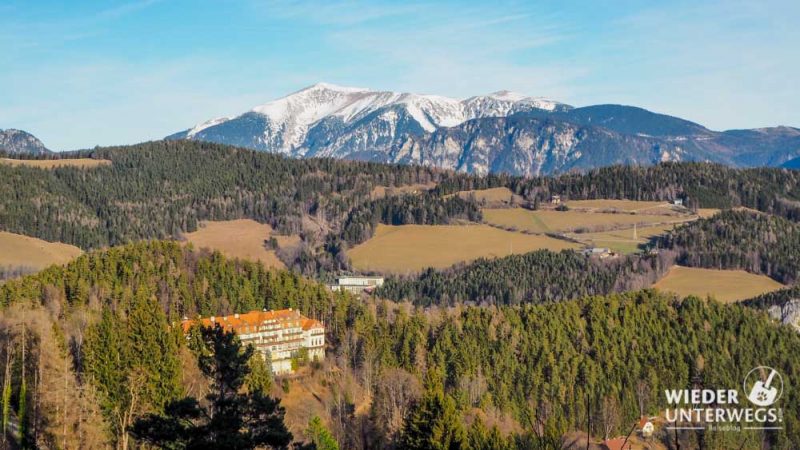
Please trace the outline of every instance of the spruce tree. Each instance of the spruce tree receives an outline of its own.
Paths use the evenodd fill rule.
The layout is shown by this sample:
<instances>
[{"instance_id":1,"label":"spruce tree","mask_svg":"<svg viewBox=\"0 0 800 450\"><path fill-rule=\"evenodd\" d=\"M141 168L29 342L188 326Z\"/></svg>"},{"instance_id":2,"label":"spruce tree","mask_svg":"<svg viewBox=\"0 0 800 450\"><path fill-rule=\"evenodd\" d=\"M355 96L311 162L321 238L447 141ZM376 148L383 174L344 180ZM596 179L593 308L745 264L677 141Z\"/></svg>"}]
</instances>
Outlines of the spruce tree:
<instances>
[{"instance_id":1,"label":"spruce tree","mask_svg":"<svg viewBox=\"0 0 800 450\"><path fill-rule=\"evenodd\" d=\"M468 447L465 430L463 429L461 416L457 410L455 401L445 393L441 380L441 375L433 368L427 375L426 390L419 402L414 408L406 420L401 438L400 446L405 449L456 450L464 449Z\"/></svg>"},{"instance_id":2,"label":"spruce tree","mask_svg":"<svg viewBox=\"0 0 800 450\"><path fill-rule=\"evenodd\" d=\"M195 332L195 350L198 354L199 366L204 375L211 380L211 391L202 405L195 398L189 397L168 403L163 414L148 414L137 421L131 430L131 434L141 442L164 448L208 449L213 448L237 449L268 448L284 449L292 442L292 435L284 424L284 410L278 401L257 388L245 393L243 388L250 370L249 363L253 355L253 347L243 348L237 336L217 326L213 328L201 328Z\"/></svg>"}]
</instances>

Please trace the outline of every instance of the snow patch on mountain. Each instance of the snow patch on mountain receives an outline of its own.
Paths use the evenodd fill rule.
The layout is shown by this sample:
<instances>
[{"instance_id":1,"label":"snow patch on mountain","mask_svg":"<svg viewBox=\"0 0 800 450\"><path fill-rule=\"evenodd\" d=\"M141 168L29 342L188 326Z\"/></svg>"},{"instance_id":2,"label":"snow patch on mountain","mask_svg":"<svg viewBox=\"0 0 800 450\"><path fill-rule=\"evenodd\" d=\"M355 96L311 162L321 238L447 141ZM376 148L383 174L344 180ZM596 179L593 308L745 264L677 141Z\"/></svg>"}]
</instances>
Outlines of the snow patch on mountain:
<instances>
[{"instance_id":1,"label":"snow patch on mountain","mask_svg":"<svg viewBox=\"0 0 800 450\"><path fill-rule=\"evenodd\" d=\"M197 125L186 132L186 137L191 138L195 136L195 135L203 130L208 128L225 122L231 119L228 117L217 118L211 119L207 121Z\"/></svg>"},{"instance_id":2,"label":"snow patch on mountain","mask_svg":"<svg viewBox=\"0 0 800 450\"><path fill-rule=\"evenodd\" d=\"M195 139L226 143L250 141L259 149L299 156L332 156L346 153L387 150L397 139L406 134L430 133L442 127L453 127L472 119L488 117L499 117L533 108L550 110L569 107L553 101L506 91L460 100L442 96L381 91L319 83L278 99L255 107L249 112L237 117L213 119L170 137ZM252 132L257 123L264 123L256 136L242 136ZM365 125L363 121L375 121Z\"/></svg>"}]
</instances>

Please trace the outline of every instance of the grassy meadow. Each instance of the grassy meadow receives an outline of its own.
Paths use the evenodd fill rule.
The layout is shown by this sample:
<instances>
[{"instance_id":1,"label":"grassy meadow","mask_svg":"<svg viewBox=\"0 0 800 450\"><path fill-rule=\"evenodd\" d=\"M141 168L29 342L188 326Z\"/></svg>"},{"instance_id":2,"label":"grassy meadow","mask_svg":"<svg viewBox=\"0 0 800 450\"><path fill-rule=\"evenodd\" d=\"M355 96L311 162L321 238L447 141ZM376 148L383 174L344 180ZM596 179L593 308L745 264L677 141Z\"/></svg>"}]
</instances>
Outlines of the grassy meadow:
<instances>
[{"instance_id":1,"label":"grassy meadow","mask_svg":"<svg viewBox=\"0 0 800 450\"><path fill-rule=\"evenodd\" d=\"M261 261L266 267L283 268L286 267L278 258L274 250L265 247L265 241L270 238L273 230L269 225L259 223L249 219L240 219L238 220L204 222L197 231L185 234L184 237L197 248L208 248L219 251L229 257L244 259L255 261ZM299 238L295 236L275 236L280 247L295 245L299 242Z\"/></svg>"},{"instance_id":2,"label":"grassy meadow","mask_svg":"<svg viewBox=\"0 0 800 450\"><path fill-rule=\"evenodd\" d=\"M659 290L673 292L681 296L695 295L701 297L711 296L720 301L728 303L742 300L783 288L784 285L766 276L753 274L740 270L721 270L673 266L666 275L653 286Z\"/></svg>"},{"instance_id":3,"label":"grassy meadow","mask_svg":"<svg viewBox=\"0 0 800 450\"><path fill-rule=\"evenodd\" d=\"M445 268L457 263L469 261L482 257L495 257L506 256L513 253L525 253L540 249L547 249L558 251L569 248L579 248L577 244L540 235L529 235L507 231L485 225L450 225L444 226L416 225L389 226L380 224L372 238L348 251L348 254L356 270L390 273L404 273L415 272L428 267Z\"/></svg>"},{"instance_id":4,"label":"grassy meadow","mask_svg":"<svg viewBox=\"0 0 800 450\"><path fill-rule=\"evenodd\" d=\"M625 213L603 213L599 212L542 210L534 211L521 208L501 209L488 208L483 210L484 220L489 224L507 228L536 233L585 231L590 232L596 232L621 228L632 228L634 224L644 227L679 220L679 218L656 215L645 215Z\"/></svg>"},{"instance_id":5,"label":"grassy meadow","mask_svg":"<svg viewBox=\"0 0 800 450\"><path fill-rule=\"evenodd\" d=\"M38 168L49 169L60 167L67 167L90 168L106 165L110 165L111 161L107 160L84 158L53 160L24 160L4 158L0 158L0 164L7 164L13 166L25 166Z\"/></svg>"},{"instance_id":6,"label":"grassy meadow","mask_svg":"<svg viewBox=\"0 0 800 450\"><path fill-rule=\"evenodd\" d=\"M49 242L35 238L18 234L0 231L0 267L24 267L38 270L54 264L64 264L81 255L83 251L79 248L68 244L56 242Z\"/></svg>"}]
</instances>

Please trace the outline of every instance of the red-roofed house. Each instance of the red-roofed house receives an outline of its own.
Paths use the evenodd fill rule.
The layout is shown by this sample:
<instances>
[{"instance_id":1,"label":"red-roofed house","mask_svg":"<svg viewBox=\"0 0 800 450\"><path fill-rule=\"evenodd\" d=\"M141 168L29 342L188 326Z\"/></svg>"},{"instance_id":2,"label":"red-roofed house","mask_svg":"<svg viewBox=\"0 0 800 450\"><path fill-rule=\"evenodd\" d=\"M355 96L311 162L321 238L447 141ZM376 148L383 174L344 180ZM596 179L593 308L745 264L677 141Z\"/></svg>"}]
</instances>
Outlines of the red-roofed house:
<instances>
[{"instance_id":1,"label":"red-roofed house","mask_svg":"<svg viewBox=\"0 0 800 450\"><path fill-rule=\"evenodd\" d=\"M631 450L631 445L630 441L626 442L626 437L616 437L618 438L609 439L603 442L604 449L613 450Z\"/></svg>"},{"instance_id":2,"label":"red-roofed house","mask_svg":"<svg viewBox=\"0 0 800 450\"><path fill-rule=\"evenodd\" d=\"M247 313L193 320L185 320L181 323L185 333L194 325L211 326L218 325L225 329L234 331L239 337L243 344L252 344L271 365L273 373L279 375L293 372L291 361L293 357L297 356L301 349L307 349L309 359L321 361L325 356L325 329L324 324L316 320L305 317L297 311L290 308L276 311L252 311Z\"/></svg>"}]
</instances>

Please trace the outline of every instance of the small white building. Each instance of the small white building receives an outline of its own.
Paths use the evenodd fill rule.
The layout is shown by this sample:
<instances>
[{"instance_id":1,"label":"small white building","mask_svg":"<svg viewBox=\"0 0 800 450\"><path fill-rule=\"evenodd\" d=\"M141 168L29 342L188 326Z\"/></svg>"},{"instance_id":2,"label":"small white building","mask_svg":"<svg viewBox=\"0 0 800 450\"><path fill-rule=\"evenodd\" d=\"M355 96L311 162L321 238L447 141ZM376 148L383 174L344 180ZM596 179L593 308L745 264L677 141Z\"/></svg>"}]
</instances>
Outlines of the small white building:
<instances>
[{"instance_id":1,"label":"small white building","mask_svg":"<svg viewBox=\"0 0 800 450\"><path fill-rule=\"evenodd\" d=\"M333 291L337 291L344 290L356 294L363 292L367 292L368 293L384 284L384 277L356 276L344 276L336 279L334 284L329 285L329 288Z\"/></svg>"},{"instance_id":2,"label":"small white building","mask_svg":"<svg viewBox=\"0 0 800 450\"><path fill-rule=\"evenodd\" d=\"M638 424L642 437L647 438L651 437L654 433L655 429L653 421L653 417L649 418L645 416L642 416Z\"/></svg>"},{"instance_id":3,"label":"small white building","mask_svg":"<svg viewBox=\"0 0 800 450\"><path fill-rule=\"evenodd\" d=\"M682 198L675 198L672 202L673 205L678 206L683 206L684 202Z\"/></svg>"}]
</instances>

